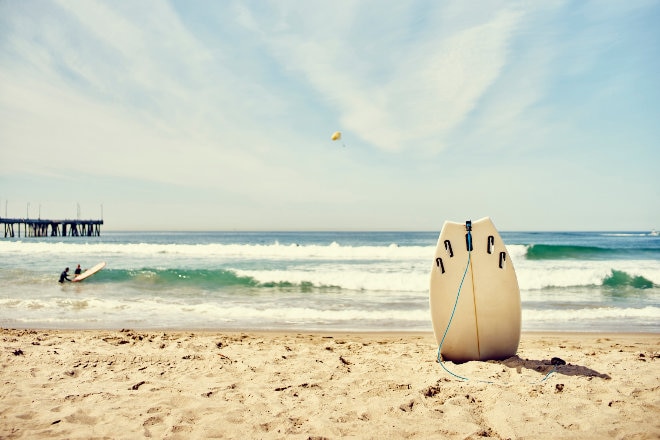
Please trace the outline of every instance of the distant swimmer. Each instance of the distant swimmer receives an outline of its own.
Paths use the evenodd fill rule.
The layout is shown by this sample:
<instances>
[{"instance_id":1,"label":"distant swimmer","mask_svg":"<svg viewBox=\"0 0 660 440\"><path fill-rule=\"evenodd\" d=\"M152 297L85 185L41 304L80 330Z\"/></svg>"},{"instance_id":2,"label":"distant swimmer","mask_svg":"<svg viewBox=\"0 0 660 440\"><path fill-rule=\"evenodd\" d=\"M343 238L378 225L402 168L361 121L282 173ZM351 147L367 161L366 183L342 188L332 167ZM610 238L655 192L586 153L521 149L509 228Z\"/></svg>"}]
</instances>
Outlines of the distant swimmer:
<instances>
[{"instance_id":1,"label":"distant swimmer","mask_svg":"<svg viewBox=\"0 0 660 440\"><path fill-rule=\"evenodd\" d=\"M66 267L64 271L61 274L59 279L59 283L63 283L65 280L70 282L72 280L68 278L68 275L69 267Z\"/></svg>"}]
</instances>

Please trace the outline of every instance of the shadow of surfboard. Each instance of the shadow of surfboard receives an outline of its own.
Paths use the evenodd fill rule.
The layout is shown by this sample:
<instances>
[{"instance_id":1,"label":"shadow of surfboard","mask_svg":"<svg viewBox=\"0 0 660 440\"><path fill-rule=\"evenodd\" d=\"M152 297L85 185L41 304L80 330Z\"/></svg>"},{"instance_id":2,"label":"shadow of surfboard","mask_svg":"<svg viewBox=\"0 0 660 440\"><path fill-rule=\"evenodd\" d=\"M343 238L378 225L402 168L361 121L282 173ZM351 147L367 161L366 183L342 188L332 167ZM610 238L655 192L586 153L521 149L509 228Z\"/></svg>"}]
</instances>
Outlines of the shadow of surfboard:
<instances>
[{"instance_id":1,"label":"shadow of surfboard","mask_svg":"<svg viewBox=\"0 0 660 440\"><path fill-rule=\"evenodd\" d=\"M555 367L550 360L535 360L523 359L516 355L501 361L487 361L498 364L511 368L515 368L519 374L523 368L535 371L544 375L549 373ZM611 376L583 366L568 363L564 365L557 365L554 373L569 376L597 377L607 380L611 379Z\"/></svg>"}]
</instances>

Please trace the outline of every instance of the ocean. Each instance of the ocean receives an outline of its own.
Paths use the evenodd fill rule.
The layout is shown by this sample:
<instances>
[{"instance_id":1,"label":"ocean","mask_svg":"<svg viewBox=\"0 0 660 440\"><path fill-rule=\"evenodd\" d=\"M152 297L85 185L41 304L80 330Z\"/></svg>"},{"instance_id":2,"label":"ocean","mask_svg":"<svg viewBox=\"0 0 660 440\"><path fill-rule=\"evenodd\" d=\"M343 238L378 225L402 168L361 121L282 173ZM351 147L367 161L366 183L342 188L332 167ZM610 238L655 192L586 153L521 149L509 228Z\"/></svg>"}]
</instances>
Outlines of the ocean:
<instances>
[{"instance_id":1,"label":"ocean","mask_svg":"<svg viewBox=\"0 0 660 440\"><path fill-rule=\"evenodd\" d=\"M104 329L177 329L332 331L432 331L428 301L429 278L439 231L425 232L102 232L101 237L0 238L0 328ZM660 237L648 232L500 232L516 270L522 295L522 331L660 332ZM108 262L105 269L83 282L59 284L57 280L64 267L90 267L102 261Z\"/></svg>"}]
</instances>

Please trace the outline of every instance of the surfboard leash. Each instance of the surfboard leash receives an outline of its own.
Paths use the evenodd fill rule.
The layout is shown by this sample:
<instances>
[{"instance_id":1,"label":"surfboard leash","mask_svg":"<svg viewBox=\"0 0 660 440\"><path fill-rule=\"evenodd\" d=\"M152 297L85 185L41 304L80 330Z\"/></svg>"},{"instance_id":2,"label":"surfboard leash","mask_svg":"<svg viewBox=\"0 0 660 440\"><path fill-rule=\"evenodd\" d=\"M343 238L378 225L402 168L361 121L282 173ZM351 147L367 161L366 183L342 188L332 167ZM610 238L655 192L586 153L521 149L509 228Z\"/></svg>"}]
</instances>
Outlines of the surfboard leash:
<instances>
[{"instance_id":1,"label":"surfboard leash","mask_svg":"<svg viewBox=\"0 0 660 440\"><path fill-rule=\"evenodd\" d=\"M449 329L453 320L462 288L465 278L471 262L472 239L471 234L471 222L467 222L466 225L467 230L466 241L468 253L468 260L457 292L455 301L451 315L437 351L437 361L446 372L453 376L466 381L470 379L456 374L447 369L442 358L441 351L443 345Z\"/></svg>"},{"instance_id":2,"label":"surfboard leash","mask_svg":"<svg viewBox=\"0 0 660 440\"><path fill-rule=\"evenodd\" d=\"M566 362L562 359L557 357L553 357L552 359L551 357L551 365L553 365L553 367L540 382L543 382L547 380L553 373L557 371L557 367L561 365L566 365Z\"/></svg>"}]
</instances>

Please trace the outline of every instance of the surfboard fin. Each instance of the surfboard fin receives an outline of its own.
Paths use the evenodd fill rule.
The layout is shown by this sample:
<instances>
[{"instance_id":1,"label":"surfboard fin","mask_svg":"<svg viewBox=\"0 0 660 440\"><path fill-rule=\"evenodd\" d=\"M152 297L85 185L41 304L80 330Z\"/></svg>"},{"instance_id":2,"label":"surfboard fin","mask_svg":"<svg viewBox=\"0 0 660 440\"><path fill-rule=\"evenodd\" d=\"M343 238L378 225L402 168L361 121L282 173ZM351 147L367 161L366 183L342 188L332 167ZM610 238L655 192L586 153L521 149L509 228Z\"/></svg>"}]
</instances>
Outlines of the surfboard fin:
<instances>
[{"instance_id":1,"label":"surfboard fin","mask_svg":"<svg viewBox=\"0 0 660 440\"><path fill-rule=\"evenodd\" d=\"M444 265L442 261L442 258L438 257L437 259L436 257L436 263L438 267L439 268L441 269L441 273L445 273L445 270Z\"/></svg>"},{"instance_id":2,"label":"surfboard fin","mask_svg":"<svg viewBox=\"0 0 660 440\"><path fill-rule=\"evenodd\" d=\"M500 252L499 257L499 267L500 269L504 269L505 268L506 260L506 253L504 252Z\"/></svg>"},{"instance_id":3,"label":"surfboard fin","mask_svg":"<svg viewBox=\"0 0 660 440\"><path fill-rule=\"evenodd\" d=\"M449 254L449 258L453 257L453 251L450 240L445 240L444 243L445 249Z\"/></svg>"}]
</instances>

